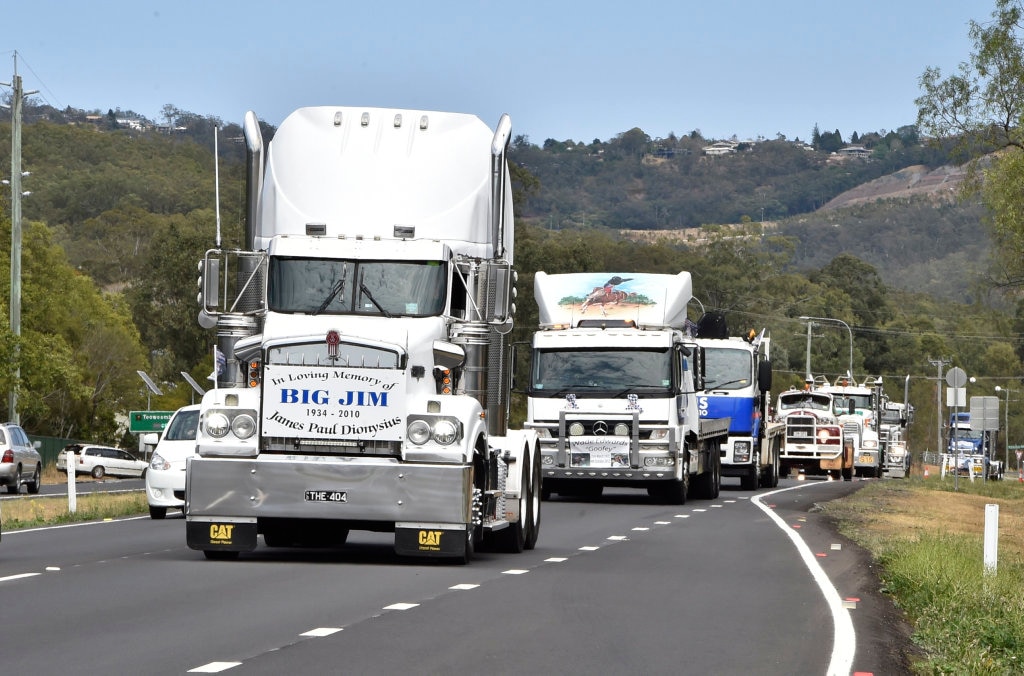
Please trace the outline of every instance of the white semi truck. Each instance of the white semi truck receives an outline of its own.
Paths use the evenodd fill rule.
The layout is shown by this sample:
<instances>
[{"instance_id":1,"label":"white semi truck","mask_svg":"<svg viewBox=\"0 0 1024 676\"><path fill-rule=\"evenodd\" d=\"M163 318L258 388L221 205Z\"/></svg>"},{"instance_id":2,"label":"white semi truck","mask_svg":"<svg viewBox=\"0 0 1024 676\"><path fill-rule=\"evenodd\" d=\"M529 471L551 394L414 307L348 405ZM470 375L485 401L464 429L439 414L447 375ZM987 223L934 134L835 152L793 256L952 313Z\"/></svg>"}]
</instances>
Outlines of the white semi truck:
<instances>
[{"instance_id":1,"label":"white semi truck","mask_svg":"<svg viewBox=\"0 0 1024 676\"><path fill-rule=\"evenodd\" d=\"M837 377L830 385L826 380L818 388L831 394L833 398L833 409L843 428L845 435L855 438L854 475L880 477L884 466L884 460L877 427L879 401L878 397L881 387L881 379L867 378L859 384L849 376Z\"/></svg>"},{"instance_id":2,"label":"white semi truck","mask_svg":"<svg viewBox=\"0 0 1024 676\"><path fill-rule=\"evenodd\" d=\"M785 425L785 439L783 445L780 474L786 478L793 468L805 475L824 475L851 481L853 476L855 437L845 433L833 409L833 395L820 389L811 389L809 382L807 389L792 389L782 392L779 396L775 412L777 420Z\"/></svg>"},{"instance_id":3,"label":"white semi truck","mask_svg":"<svg viewBox=\"0 0 1024 676\"><path fill-rule=\"evenodd\" d=\"M643 488L656 500L682 505L689 496L717 498L721 479L719 448L728 435L729 419L702 419L698 399L704 381L703 349L686 333L686 310L692 294L691 274L595 273L546 274L538 271L533 282L539 311L539 329L533 337L526 427L540 435L543 494L599 496L605 486Z\"/></svg>"},{"instance_id":4,"label":"white semi truck","mask_svg":"<svg viewBox=\"0 0 1024 676\"><path fill-rule=\"evenodd\" d=\"M510 182L505 156L512 125L504 115L494 132L474 115L357 107L312 107L297 110L284 120L265 150L256 115L247 113L244 128L249 154L248 209L244 250L210 249L202 262L200 324L217 330L218 348L227 362L216 388L204 394L196 452L187 469L185 514L188 546L212 558L234 558L257 547L259 534L267 546L335 546L345 542L351 529L394 533L394 549L401 555L448 558L466 563L480 545L514 553L535 546L540 526L540 461L536 432L508 429L510 366L508 338L514 313L513 222Z\"/></svg>"},{"instance_id":5,"label":"white semi truck","mask_svg":"<svg viewBox=\"0 0 1024 676\"><path fill-rule=\"evenodd\" d=\"M770 357L770 338L764 330L759 334L752 331L743 337L728 336L724 317L706 323L703 317L698 323L697 343L705 349L705 390L698 399L702 417L711 418L730 418L729 436L721 449L722 476L739 477L742 490L777 486L780 468L780 457L785 428L783 424L772 421L770 416L772 373Z\"/></svg>"}]
</instances>

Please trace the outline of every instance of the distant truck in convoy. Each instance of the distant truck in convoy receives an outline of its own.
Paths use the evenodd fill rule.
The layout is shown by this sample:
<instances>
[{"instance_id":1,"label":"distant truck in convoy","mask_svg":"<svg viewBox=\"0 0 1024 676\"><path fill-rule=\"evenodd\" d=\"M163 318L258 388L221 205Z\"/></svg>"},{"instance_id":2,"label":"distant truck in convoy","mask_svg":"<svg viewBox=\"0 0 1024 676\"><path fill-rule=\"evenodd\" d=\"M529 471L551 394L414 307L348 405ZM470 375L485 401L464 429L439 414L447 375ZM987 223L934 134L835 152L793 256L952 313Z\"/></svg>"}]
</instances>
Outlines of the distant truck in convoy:
<instances>
[{"instance_id":1,"label":"distant truck in convoy","mask_svg":"<svg viewBox=\"0 0 1024 676\"><path fill-rule=\"evenodd\" d=\"M239 251L211 249L200 264L202 296L201 325L217 329L217 345L227 364L215 388L203 395L195 455L187 464L185 500L187 545L211 558L234 558L257 547L259 534L268 547L343 545L351 529L392 533L397 554L468 561L480 545L512 553L535 547L540 525L540 458L536 432L508 428L514 285L512 191L505 156L512 127L506 114L493 132L475 116L455 113L356 107L300 108L283 121L265 151L256 115L247 113L244 128L249 154L245 246Z\"/></svg>"},{"instance_id":2,"label":"distant truck in convoy","mask_svg":"<svg viewBox=\"0 0 1024 676\"><path fill-rule=\"evenodd\" d=\"M775 487L778 483L785 425L770 419L772 371L769 351L770 339L763 330L760 334L750 331L746 337L728 336L725 319L720 313L708 313L697 322L697 342L705 351L705 390L698 398L702 418L730 418L729 436L721 448L722 476L739 477L743 490L754 490L760 487Z\"/></svg>"},{"instance_id":3,"label":"distant truck in convoy","mask_svg":"<svg viewBox=\"0 0 1024 676\"><path fill-rule=\"evenodd\" d=\"M877 412L876 412L878 389L875 384L878 380L869 378L858 384L849 376L841 376L830 384L826 381L816 388L831 394L833 398L833 410L843 428L845 436L852 436L854 440L854 475L872 477L881 477L883 461L877 428Z\"/></svg>"},{"instance_id":4,"label":"distant truck in convoy","mask_svg":"<svg viewBox=\"0 0 1024 676\"><path fill-rule=\"evenodd\" d=\"M541 271L534 276L535 296L539 311L539 328L533 336L526 428L539 436L542 465L542 494L599 496L605 486L643 488L656 500L679 505L691 497L717 498L721 479L720 448L728 436L729 419L702 419L698 398L704 388L704 350L685 330L687 307L692 295L691 274L597 273L547 274Z\"/></svg>"},{"instance_id":5,"label":"distant truck in convoy","mask_svg":"<svg viewBox=\"0 0 1024 676\"><path fill-rule=\"evenodd\" d=\"M850 435L846 435L833 408L833 395L823 390L810 388L810 382L807 389L791 389L779 394L775 418L786 426L781 461L780 475L786 478L794 468L808 475L824 475L851 481L853 475L855 438Z\"/></svg>"},{"instance_id":6,"label":"distant truck in convoy","mask_svg":"<svg viewBox=\"0 0 1024 676\"><path fill-rule=\"evenodd\" d=\"M905 478L909 472L911 461L911 453L907 446L905 431L913 420L913 407L909 402L909 376L906 376L904 388L904 398L902 402L893 401L884 395L880 408L879 429L879 442L883 460L883 475L892 478Z\"/></svg>"}]
</instances>

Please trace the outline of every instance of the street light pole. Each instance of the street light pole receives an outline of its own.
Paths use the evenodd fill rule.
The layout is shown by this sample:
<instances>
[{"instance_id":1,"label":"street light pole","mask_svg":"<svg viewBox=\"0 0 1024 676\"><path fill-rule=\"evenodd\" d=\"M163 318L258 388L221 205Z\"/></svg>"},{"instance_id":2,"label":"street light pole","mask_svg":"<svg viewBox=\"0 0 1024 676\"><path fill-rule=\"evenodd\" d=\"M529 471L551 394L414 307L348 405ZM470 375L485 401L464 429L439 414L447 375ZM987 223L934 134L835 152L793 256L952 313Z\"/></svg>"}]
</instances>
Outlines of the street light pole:
<instances>
[{"instance_id":1,"label":"street light pole","mask_svg":"<svg viewBox=\"0 0 1024 676\"><path fill-rule=\"evenodd\" d=\"M799 319L807 321L812 321L827 322L839 324L845 327L849 336L849 365L848 374L851 379L853 378L853 340L852 331L849 325L845 322L841 320L832 318L813 317L807 316L800 316Z\"/></svg>"},{"instance_id":2,"label":"street light pole","mask_svg":"<svg viewBox=\"0 0 1024 676\"><path fill-rule=\"evenodd\" d=\"M995 388L996 393L1005 392L1004 417L1004 440L1005 456L1003 469L1004 473L1009 467L1009 437L1008 414L1009 393L1012 391L1008 388L1003 388L997 385Z\"/></svg>"}]
</instances>

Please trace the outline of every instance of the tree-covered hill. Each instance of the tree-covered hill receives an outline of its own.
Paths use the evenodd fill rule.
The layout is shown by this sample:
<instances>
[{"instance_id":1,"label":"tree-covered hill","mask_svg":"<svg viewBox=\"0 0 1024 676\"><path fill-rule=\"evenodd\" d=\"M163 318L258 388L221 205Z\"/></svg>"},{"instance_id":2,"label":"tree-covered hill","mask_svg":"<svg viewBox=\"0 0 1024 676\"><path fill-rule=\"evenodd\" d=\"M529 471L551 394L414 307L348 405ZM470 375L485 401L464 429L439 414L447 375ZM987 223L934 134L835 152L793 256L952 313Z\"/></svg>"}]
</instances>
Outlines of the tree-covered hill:
<instances>
[{"instance_id":1,"label":"tree-covered hill","mask_svg":"<svg viewBox=\"0 0 1024 676\"><path fill-rule=\"evenodd\" d=\"M1021 369L1013 318L985 306L983 294L966 294L965 270L984 259L985 241L979 215L963 205L919 200L864 202L840 211L819 209L847 190L910 166L940 167L948 158L940 151L911 143L913 135L890 133L870 139L874 159L839 162L830 154L780 139L736 146L736 152L719 158L700 155L708 141L696 136L655 140L634 129L608 142L531 144L520 136L511 152L517 192L516 264L520 274L517 336L525 340L537 318L531 283L535 272L626 270L693 273L695 295L706 307L725 310L735 328L765 327L771 332L779 387L802 383L806 348L803 315L840 318L854 327L856 370L896 378L908 373L921 378L919 397L929 385L927 356L952 356L973 374L992 376ZM9 366L0 373L0 392L14 382L13 363L19 363L29 432L40 434L74 433L94 437L113 433L117 415L146 404L146 395L134 371L143 368L163 384L167 394L149 403L166 410L188 402L190 391L179 375L184 370L201 382L211 370L212 335L196 323L196 263L213 244L216 225L212 124L199 117L191 131L168 133L48 119L30 121L23 130L26 199L22 202L26 227L24 286L25 316L20 357L14 351L15 337L0 328L0 355ZM239 146L224 132L221 145L220 186L223 245L239 245L244 211L244 167ZM843 335L825 332L813 340L814 371L837 374L845 370L848 348ZM698 242L631 242L618 235L627 225L654 233L690 224L707 234ZM0 240L0 312L7 314L9 241ZM0 228L9 231L7 194L0 196ZM964 324L986 327L983 339L963 331ZM0 166L9 166L9 146L0 145ZM942 301L926 292L940 293L971 304ZM760 228L761 208L774 229ZM0 123L0 138L9 137L10 127ZM956 274L933 264L956 265ZM721 225L738 223L738 233Z\"/></svg>"}]
</instances>

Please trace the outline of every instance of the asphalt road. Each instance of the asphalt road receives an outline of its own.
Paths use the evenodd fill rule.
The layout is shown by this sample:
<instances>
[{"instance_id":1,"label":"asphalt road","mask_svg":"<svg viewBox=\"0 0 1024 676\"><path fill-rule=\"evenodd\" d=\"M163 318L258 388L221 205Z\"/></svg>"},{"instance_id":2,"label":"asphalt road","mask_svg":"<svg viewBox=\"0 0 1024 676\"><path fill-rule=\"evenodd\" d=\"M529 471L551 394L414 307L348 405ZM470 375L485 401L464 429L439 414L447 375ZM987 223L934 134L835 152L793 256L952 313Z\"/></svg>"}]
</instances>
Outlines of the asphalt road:
<instances>
[{"instance_id":1,"label":"asphalt road","mask_svg":"<svg viewBox=\"0 0 1024 676\"><path fill-rule=\"evenodd\" d=\"M880 595L866 555L834 535L815 505L856 489L861 482L782 481L780 492L743 492L727 481L719 498L675 507L653 504L640 492L614 488L595 501L556 499L543 503L541 536L535 550L517 555L482 553L468 567L395 557L389 534L353 532L346 547L336 550L260 549L235 561L210 561L184 545L184 520L179 516L158 522L145 518L4 533L0 545L0 594L6 610L0 616L4 672L35 674L185 673L276 674L291 672L346 674L733 674L907 673L890 607ZM835 585L825 593L807 561L808 553L822 579ZM849 633L836 633L837 625L851 625Z\"/></svg>"}]
</instances>

